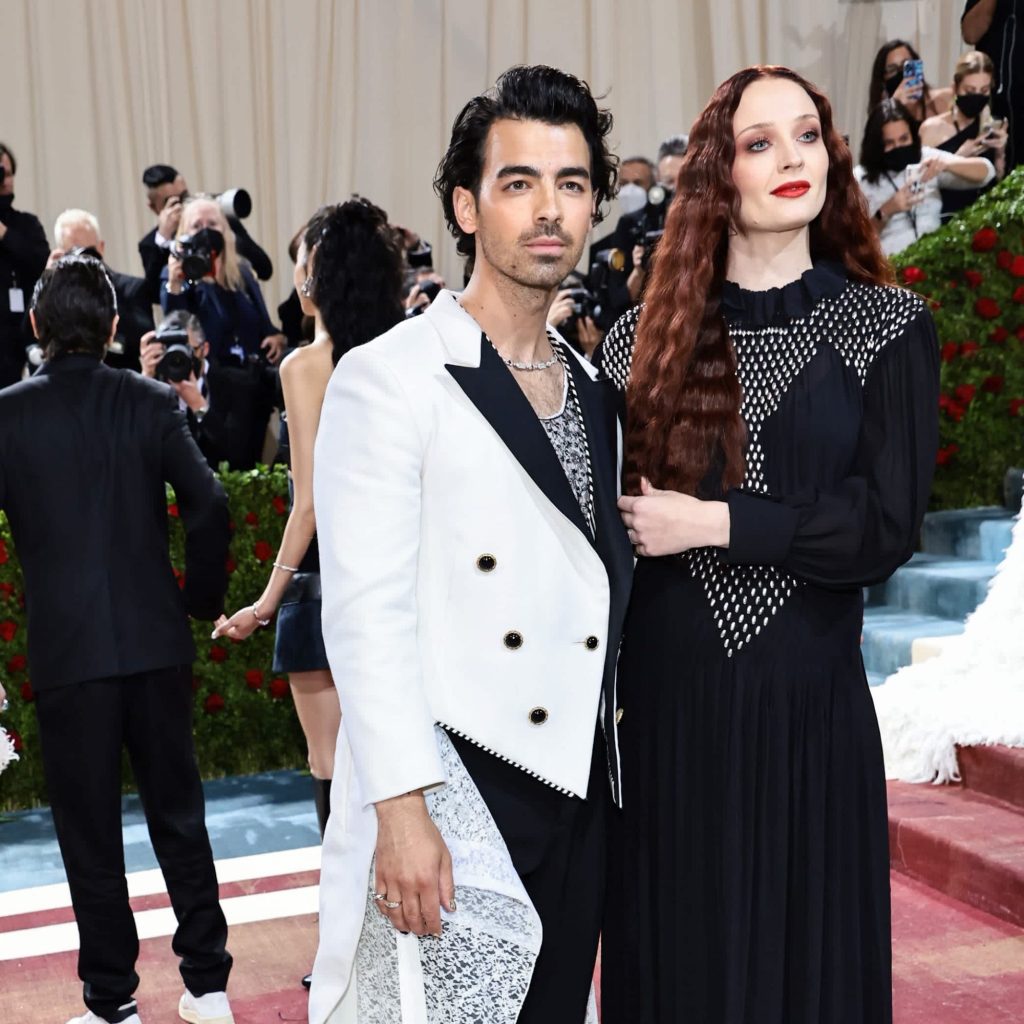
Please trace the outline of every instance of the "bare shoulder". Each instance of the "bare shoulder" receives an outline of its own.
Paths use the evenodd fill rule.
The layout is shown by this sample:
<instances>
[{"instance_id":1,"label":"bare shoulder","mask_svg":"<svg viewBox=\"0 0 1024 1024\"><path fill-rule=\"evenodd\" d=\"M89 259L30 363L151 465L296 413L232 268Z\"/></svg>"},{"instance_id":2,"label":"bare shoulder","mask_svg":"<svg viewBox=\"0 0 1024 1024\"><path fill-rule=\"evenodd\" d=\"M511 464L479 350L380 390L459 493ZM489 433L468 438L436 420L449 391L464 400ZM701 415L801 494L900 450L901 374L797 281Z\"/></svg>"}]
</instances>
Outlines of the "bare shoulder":
<instances>
[{"instance_id":1,"label":"bare shoulder","mask_svg":"<svg viewBox=\"0 0 1024 1024\"><path fill-rule=\"evenodd\" d=\"M922 144L933 146L946 140L954 134L954 130L950 113L946 112L928 118L921 124L920 133Z\"/></svg>"},{"instance_id":2,"label":"bare shoulder","mask_svg":"<svg viewBox=\"0 0 1024 1024\"><path fill-rule=\"evenodd\" d=\"M282 361L279 371L283 384L295 384L300 387L319 387L324 390L334 369L331 344L321 342L315 342L294 350Z\"/></svg>"}]
</instances>

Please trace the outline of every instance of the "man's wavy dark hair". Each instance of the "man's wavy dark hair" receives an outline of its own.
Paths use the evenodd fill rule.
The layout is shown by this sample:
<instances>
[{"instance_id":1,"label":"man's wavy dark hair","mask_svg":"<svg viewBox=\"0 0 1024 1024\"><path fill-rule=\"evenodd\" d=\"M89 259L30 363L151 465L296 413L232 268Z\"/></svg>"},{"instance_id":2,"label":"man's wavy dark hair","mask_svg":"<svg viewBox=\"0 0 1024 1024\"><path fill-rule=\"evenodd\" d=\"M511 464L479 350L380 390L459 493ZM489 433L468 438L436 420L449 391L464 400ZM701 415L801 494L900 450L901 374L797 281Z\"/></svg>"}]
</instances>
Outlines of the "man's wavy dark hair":
<instances>
[{"instance_id":1,"label":"man's wavy dark hair","mask_svg":"<svg viewBox=\"0 0 1024 1024\"><path fill-rule=\"evenodd\" d=\"M609 110L599 108L587 84L574 76L549 66L514 66L503 73L492 88L468 102L454 120L449 147L438 167L434 181L434 188L442 202L446 222L457 243L457 252L469 258L475 254L475 237L462 231L455 216L453 195L456 187L464 187L478 197L484 159L484 149L490 126L499 119L539 121L551 125L575 124L583 134L590 152L590 177L595 199L594 225L602 219L601 206L616 193L618 159L608 151L606 140L612 126L612 116Z\"/></svg>"},{"instance_id":2,"label":"man's wavy dark hair","mask_svg":"<svg viewBox=\"0 0 1024 1024\"><path fill-rule=\"evenodd\" d=\"M102 359L117 313L117 301L113 286L101 261L85 255L69 255L60 259L51 267L43 271L34 289L32 304L40 344L51 360L70 353L83 353Z\"/></svg>"}]
</instances>

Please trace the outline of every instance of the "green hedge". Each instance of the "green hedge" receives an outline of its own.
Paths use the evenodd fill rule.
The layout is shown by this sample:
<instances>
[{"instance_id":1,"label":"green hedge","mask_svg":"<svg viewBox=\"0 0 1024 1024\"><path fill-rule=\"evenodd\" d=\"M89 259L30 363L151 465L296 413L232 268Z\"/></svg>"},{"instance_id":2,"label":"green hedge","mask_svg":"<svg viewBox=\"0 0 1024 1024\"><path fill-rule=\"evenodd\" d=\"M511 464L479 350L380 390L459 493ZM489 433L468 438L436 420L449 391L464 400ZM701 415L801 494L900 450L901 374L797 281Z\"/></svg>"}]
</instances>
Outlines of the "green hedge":
<instances>
[{"instance_id":1,"label":"green hedge","mask_svg":"<svg viewBox=\"0 0 1024 1024\"><path fill-rule=\"evenodd\" d=\"M305 742L294 711L286 678L272 675L273 629L259 630L243 642L210 642L211 623L192 623L198 654L194 669L196 743L202 776L213 777L304 765ZM0 810L12 810L47 802L27 658L23 582L6 518L0 513L0 671L12 706L0 722L14 738L21 758L0 774ZM280 542L287 511L287 479L284 467L260 467L248 472L226 472L219 474L228 496L232 520L227 607L231 612L257 598L265 585L269 568ZM180 580L184 557L184 534L173 498L169 493L172 563ZM131 776L126 772L126 789Z\"/></svg>"},{"instance_id":2,"label":"green hedge","mask_svg":"<svg viewBox=\"0 0 1024 1024\"><path fill-rule=\"evenodd\" d=\"M941 345L940 447L932 496L932 509L962 508L1002 503L1002 481L1008 467L1024 465L1024 171L1023 167L942 228L920 240L893 258L901 282L930 299Z\"/></svg>"}]
</instances>

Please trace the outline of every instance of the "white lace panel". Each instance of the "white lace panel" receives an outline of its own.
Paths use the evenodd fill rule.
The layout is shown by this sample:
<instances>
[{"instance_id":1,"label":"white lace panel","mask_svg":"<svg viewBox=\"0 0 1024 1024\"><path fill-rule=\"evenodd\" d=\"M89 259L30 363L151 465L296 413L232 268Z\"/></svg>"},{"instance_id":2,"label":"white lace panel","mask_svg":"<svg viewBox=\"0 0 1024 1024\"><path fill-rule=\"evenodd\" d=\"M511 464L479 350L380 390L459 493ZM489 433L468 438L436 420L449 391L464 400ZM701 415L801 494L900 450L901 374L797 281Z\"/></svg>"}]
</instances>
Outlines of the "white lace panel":
<instances>
[{"instance_id":1,"label":"white lace panel","mask_svg":"<svg viewBox=\"0 0 1024 1024\"><path fill-rule=\"evenodd\" d=\"M451 915L443 911L442 937L415 938L419 968L409 971L399 950L399 941L407 942L380 913L369 896L374 876L371 866L365 920L357 952L359 1024L395 1024L400 1021L416 1024L515 1024L529 985L542 937L541 922L524 889L491 814L443 729L436 730L448 785L427 795L428 808L452 855L458 907Z\"/></svg>"}]
</instances>

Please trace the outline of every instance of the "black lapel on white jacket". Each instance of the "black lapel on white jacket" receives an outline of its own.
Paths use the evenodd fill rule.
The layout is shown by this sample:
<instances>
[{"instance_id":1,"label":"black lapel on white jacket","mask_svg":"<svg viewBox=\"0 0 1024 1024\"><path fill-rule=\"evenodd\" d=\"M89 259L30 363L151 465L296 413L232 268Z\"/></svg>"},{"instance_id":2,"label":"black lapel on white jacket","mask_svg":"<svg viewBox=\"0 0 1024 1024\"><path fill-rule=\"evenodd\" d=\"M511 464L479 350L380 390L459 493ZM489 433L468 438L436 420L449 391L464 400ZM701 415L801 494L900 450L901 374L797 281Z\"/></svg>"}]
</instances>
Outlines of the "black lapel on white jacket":
<instances>
[{"instance_id":1,"label":"black lapel on white jacket","mask_svg":"<svg viewBox=\"0 0 1024 1024\"><path fill-rule=\"evenodd\" d=\"M479 367L445 364L448 371L501 438L505 445L555 507L591 540L589 529L571 486L551 443L533 408L491 344L481 334L481 357Z\"/></svg>"}]
</instances>

